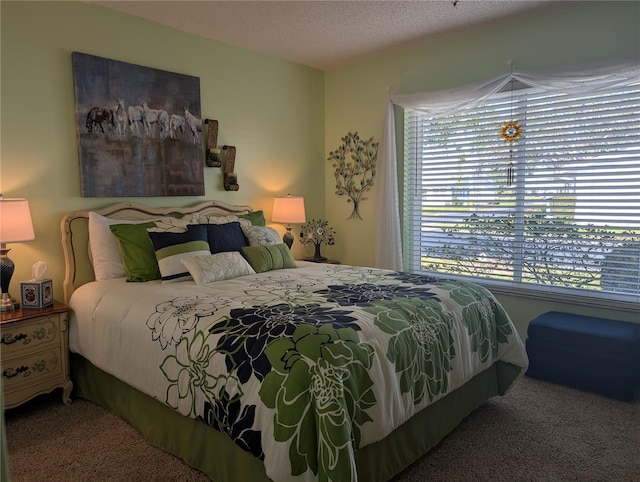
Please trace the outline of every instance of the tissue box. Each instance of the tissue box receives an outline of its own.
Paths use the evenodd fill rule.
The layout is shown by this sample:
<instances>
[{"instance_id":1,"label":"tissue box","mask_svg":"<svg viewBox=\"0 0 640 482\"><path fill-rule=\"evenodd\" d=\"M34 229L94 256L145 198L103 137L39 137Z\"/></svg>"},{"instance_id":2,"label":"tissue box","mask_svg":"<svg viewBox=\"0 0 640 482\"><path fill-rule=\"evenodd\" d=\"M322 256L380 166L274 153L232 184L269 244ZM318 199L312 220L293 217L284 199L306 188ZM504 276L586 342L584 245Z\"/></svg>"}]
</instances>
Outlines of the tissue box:
<instances>
[{"instance_id":1,"label":"tissue box","mask_svg":"<svg viewBox=\"0 0 640 482\"><path fill-rule=\"evenodd\" d=\"M53 305L54 301L53 296L53 288L51 279L44 279L37 281L24 281L20 283L21 287L21 300L22 308L42 308L48 306Z\"/></svg>"}]
</instances>

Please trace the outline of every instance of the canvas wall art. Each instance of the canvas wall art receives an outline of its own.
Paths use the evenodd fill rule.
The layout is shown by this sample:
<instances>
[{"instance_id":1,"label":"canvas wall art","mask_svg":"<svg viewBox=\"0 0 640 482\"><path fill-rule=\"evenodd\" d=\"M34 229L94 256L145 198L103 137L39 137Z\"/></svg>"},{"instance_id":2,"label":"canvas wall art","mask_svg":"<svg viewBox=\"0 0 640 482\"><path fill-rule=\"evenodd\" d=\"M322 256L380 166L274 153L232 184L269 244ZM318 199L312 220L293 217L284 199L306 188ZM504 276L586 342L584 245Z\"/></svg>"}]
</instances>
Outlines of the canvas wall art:
<instances>
[{"instance_id":1,"label":"canvas wall art","mask_svg":"<svg viewBox=\"0 0 640 482\"><path fill-rule=\"evenodd\" d=\"M72 58L75 89L76 112L81 178L81 195L87 197L184 196L204 196L204 156L201 140L200 82L198 77L164 71L86 54L74 51Z\"/></svg>"}]
</instances>

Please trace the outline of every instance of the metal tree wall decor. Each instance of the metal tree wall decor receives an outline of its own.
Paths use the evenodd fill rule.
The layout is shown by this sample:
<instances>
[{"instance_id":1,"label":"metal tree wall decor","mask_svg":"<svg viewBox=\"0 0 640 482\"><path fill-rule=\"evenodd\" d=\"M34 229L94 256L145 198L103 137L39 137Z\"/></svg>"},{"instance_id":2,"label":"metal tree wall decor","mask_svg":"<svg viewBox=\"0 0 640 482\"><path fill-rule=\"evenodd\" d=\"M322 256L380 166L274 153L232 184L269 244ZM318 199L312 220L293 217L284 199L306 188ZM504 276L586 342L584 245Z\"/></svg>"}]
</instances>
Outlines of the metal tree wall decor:
<instances>
[{"instance_id":1,"label":"metal tree wall decor","mask_svg":"<svg viewBox=\"0 0 640 482\"><path fill-rule=\"evenodd\" d=\"M359 211L360 202L367 199L364 194L371 190L375 176L379 142L373 142L373 137L366 140L360 138L357 132L353 133L349 132L345 137L341 138L342 144L335 150L330 152L328 160L333 161L334 173L336 181L336 189L335 193L339 196L347 196L347 203L353 203L353 209L351 215L346 219L357 219L362 220Z\"/></svg>"}]
</instances>

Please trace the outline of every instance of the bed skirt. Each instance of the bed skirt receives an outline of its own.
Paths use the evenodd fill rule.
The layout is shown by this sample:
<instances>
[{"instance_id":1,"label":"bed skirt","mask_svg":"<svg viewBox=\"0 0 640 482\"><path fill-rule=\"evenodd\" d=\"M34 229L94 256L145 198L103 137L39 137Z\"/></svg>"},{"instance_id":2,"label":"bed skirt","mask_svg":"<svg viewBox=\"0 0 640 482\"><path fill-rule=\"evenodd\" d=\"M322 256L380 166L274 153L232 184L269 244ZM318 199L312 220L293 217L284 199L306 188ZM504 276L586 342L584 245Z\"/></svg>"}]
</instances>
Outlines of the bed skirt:
<instances>
[{"instance_id":1,"label":"bed skirt","mask_svg":"<svg viewBox=\"0 0 640 482\"><path fill-rule=\"evenodd\" d=\"M73 396L86 399L103 407L129 423L140 432L151 445L177 456L191 466L205 473L214 481L226 482L251 480L256 481L268 481L262 462L238 447L224 434L199 421L187 418L155 399L148 396L94 366L83 357L71 353L71 374L74 385ZM356 452L356 462L359 480L366 481L387 481L402 471L434 447L468 415L493 396L503 395L519 375L521 369L502 362L498 362L462 386L420 412L381 441L366 446Z\"/></svg>"}]
</instances>

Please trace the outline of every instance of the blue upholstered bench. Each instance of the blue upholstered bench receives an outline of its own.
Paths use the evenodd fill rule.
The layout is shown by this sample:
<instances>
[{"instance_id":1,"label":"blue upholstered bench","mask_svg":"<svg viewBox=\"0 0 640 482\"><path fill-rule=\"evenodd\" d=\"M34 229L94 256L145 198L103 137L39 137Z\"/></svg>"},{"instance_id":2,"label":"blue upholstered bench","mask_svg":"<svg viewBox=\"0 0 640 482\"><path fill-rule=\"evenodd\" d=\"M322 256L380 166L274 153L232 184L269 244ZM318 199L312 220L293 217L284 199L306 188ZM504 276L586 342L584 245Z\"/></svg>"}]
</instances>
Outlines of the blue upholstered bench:
<instances>
[{"instance_id":1,"label":"blue upholstered bench","mask_svg":"<svg viewBox=\"0 0 640 482\"><path fill-rule=\"evenodd\" d=\"M640 324L552 311L543 314L531 321L528 327L526 347L529 358L529 366L527 375L625 400L632 400L636 388L640 382Z\"/></svg>"}]
</instances>

